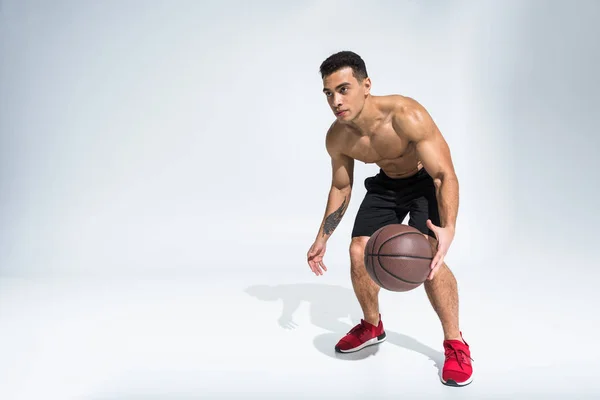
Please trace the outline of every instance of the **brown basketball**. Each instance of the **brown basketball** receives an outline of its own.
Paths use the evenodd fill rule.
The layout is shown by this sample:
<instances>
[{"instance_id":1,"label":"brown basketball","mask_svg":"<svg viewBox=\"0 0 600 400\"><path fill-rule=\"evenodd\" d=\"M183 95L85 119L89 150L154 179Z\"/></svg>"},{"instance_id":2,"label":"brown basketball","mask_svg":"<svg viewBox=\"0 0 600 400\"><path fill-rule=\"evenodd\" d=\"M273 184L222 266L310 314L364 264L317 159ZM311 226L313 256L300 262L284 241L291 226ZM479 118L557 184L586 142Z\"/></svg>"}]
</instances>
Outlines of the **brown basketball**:
<instances>
[{"instance_id":1,"label":"brown basketball","mask_svg":"<svg viewBox=\"0 0 600 400\"><path fill-rule=\"evenodd\" d=\"M433 255L429 242L419 230L410 226L402 224L390 224L379 229L372 235L366 245L364 257L366 270L376 284L387 290L397 292L405 292L416 288L425 282L431 270L430 266Z\"/></svg>"}]
</instances>

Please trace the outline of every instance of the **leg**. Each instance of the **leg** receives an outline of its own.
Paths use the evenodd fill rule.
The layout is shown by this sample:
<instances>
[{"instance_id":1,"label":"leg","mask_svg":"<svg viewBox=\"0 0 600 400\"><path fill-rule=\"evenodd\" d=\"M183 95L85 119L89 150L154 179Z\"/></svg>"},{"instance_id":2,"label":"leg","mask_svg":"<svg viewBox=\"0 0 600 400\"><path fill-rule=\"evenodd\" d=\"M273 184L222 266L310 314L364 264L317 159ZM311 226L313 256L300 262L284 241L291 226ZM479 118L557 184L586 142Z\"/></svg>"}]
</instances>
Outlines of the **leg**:
<instances>
[{"instance_id":1,"label":"leg","mask_svg":"<svg viewBox=\"0 0 600 400\"><path fill-rule=\"evenodd\" d=\"M366 244L369 240L368 236L353 237L350 247L351 271L351 279L354 291L363 312L364 320L375 326L379 325L379 309L378 296L380 288L371 278L366 271L364 263L364 252Z\"/></svg>"},{"instance_id":2,"label":"leg","mask_svg":"<svg viewBox=\"0 0 600 400\"><path fill-rule=\"evenodd\" d=\"M376 326L379 321L379 312L378 295L380 288L371 278L366 271L364 263L364 253L366 245L371 235L380 228L389 224L401 223L409 211L399 210L396 203L396 194L393 189L388 188L380 176L365 179L365 185L367 192L358 210L354 224L350 249L351 277L353 288L364 315L364 320Z\"/></svg>"},{"instance_id":3,"label":"leg","mask_svg":"<svg viewBox=\"0 0 600 400\"><path fill-rule=\"evenodd\" d=\"M463 340L459 325L459 307L457 283L453 274L444 262L432 279L425 281L424 287L430 302L438 316L442 325L444 336L443 346L445 351L445 359L441 379L445 385L454 386L464 386L470 384L473 379L473 368L471 362L470 349L467 343ZM434 225L440 226L435 190L432 179L424 179L422 184L416 185L414 189L415 194L410 213L411 217L409 225L417 228L427 237L433 251L437 251L437 241L434 233L427 229L426 220L430 218Z\"/></svg>"},{"instance_id":4,"label":"leg","mask_svg":"<svg viewBox=\"0 0 600 400\"><path fill-rule=\"evenodd\" d=\"M357 351L369 346L380 343L386 339L386 334L380 317L379 310L378 296L380 288L371 278L366 271L364 263L364 253L366 245L371 235L380 228L390 223L400 223L395 208L395 195L393 191L386 188L377 177L372 177L365 180L365 185L367 189L367 193L359 208L353 228L350 248L351 280L356 297L363 311L363 318L360 323L353 327L334 347L337 352L347 353Z\"/></svg>"},{"instance_id":5,"label":"leg","mask_svg":"<svg viewBox=\"0 0 600 400\"><path fill-rule=\"evenodd\" d=\"M347 353L354 352L373 345L381 343L387 338L380 318L379 309L378 296L380 289L374 282L366 271L364 263L364 252L366 244L369 240L369 236L354 236L350 246L351 270L351 279L354 291L363 312L364 318L343 337L339 340L335 347L336 352Z\"/></svg>"},{"instance_id":6,"label":"leg","mask_svg":"<svg viewBox=\"0 0 600 400\"><path fill-rule=\"evenodd\" d=\"M460 335L458 309L458 296L457 281L445 262L438 270L432 280L425 281L424 286L428 298L442 325L445 340L462 340ZM424 180L416 185L412 191L418 195L410 203L410 217L409 224L422 232L427 237L434 253L437 249L437 241L434 234L426 225L427 219L431 219L434 225L440 226L439 212L435 194L435 189L432 179L426 176Z\"/></svg>"},{"instance_id":7,"label":"leg","mask_svg":"<svg viewBox=\"0 0 600 400\"><path fill-rule=\"evenodd\" d=\"M431 304L439 318L442 325L445 340L457 340L462 341L459 326L459 306L457 282L453 274L447 265L443 263L434 276L432 280L427 280L424 284L426 293ZM437 245L436 239L428 237L433 251L436 251Z\"/></svg>"},{"instance_id":8,"label":"leg","mask_svg":"<svg viewBox=\"0 0 600 400\"><path fill-rule=\"evenodd\" d=\"M450 386L465 386L471 383L473 379L473 368L470 349L468 345L463 339L459 328L458 305L458 293L456 279L446 264L444 262L432 279L427 280L424 285L428 297L442 324L444 335L443 345L445 354L445 361L442 370L441 380L443 384ZM436 250L436 239L430 238L431 249Z\"/></svg>"}]
</instances>

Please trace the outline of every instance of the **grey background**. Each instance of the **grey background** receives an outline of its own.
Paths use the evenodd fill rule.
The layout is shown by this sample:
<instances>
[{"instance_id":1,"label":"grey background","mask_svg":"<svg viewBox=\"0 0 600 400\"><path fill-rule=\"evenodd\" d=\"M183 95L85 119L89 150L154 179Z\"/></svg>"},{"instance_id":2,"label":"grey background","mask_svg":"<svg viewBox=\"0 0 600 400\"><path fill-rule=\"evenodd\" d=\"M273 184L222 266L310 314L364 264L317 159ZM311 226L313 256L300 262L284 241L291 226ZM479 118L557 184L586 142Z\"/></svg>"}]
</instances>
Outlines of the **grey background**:
<instances>
[{"instance_id":1,"label":"grey background","mask_svg":"<svg viewBox=\"0 0 600 400\"><path fill-rule=\"evenodd\" d=\"M374 83L374 94L402 93L417 98L430 110L450 144L462 186L459 229L451 257L462 252L481 260L513 250L589 253L598 221L595 205L598 138L596 126L598 51L597 2L580 0L575 7L559 1L457 2L372 2L358 23L358 3L344 2L349 14L336 22L340 2L275 3L205 2L21 2L3 1L1 11L1 194L1 272L5 274L122 271L179 254L182 273L211 266L185 263L223 244L230 229L245 235L292 235L288 231L305 232L305 248L322 217L329 181L329 165L323 145L324 133L332 118L320 91L319 62L333 51L350 48L363 56ZM362 179L377 169L358 167L356 191L339 237L346 233L363 191ZM285 226L286 232L263 232L272 221Z\"/></svg>"},{"instance_id":2,"label":"grey background","mask_svg":"<svg viewBox=\"0 0 600 400\"><path fill-rule=\"evenodd\" d=\"M364 56L377 94L401 93L418 99L429 109L451 146L462 187L458 234L448 260L461 260L461 253L476 261L524 251L591 253L599 214L595 212L596 172L598 83L597 2L580 0L575 7L559 1L454 2L416 1L370 3L364 10L361 2L257 2L252 6L243 2L34 2L3 1L1 8L1 167L1 274L96 273L163 271L159 261L169 261L168 270L192 274L218 260L210 249L226 248L230 231L255 238L240 247L249 251L277 237L289 238L293 258L304 254L322 217L329 181L329 163L323 145L324 133L332 118L322 94L317 65L332 52L349 48ZM357 184L349 212L339 230L340 244L344 244L363 191L362 180L377 168L357 167Z\"/></svg>"}]
</instances>

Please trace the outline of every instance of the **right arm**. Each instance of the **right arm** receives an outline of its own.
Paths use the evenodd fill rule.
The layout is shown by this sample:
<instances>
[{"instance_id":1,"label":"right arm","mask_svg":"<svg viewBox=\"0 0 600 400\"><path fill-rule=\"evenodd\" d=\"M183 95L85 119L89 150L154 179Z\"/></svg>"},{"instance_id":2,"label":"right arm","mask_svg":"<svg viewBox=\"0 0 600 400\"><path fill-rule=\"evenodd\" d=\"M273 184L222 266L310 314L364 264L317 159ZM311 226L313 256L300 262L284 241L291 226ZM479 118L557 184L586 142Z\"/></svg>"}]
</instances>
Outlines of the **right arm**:
<instances>
[{"instance_id":1,"label":"right arm","mask_svg":"<svg viewBox=\"0 0 600 400\"><path fill-rule=\"evenodd\" d=\"M331 139L327 139L327 150L331 157L332 175L332 180L327 202L325 213L316 238L316 241L326 242L332 234L339 224L347 209L350 200L353 183L354 160L340 152L333 143Z\"/></svg>"},{"instance_id":2,"label":"right arm","mask_svg":"<svg viewBox=\"0 0 600 400\"><path fill-rule=\"evenodd\" d=\"M315 241L309 250L307 256L308 263L312 271L318 276L323 274L327 269L323 261L327 241L340 222L349 204L353 181L353 176L354 160L344 154L340 150L332 133L333 127L327 133L326 146L327 150L331 158L332 174L332 180L327 202L325 213L316 237Z\"/></svg>"}]
</instances>

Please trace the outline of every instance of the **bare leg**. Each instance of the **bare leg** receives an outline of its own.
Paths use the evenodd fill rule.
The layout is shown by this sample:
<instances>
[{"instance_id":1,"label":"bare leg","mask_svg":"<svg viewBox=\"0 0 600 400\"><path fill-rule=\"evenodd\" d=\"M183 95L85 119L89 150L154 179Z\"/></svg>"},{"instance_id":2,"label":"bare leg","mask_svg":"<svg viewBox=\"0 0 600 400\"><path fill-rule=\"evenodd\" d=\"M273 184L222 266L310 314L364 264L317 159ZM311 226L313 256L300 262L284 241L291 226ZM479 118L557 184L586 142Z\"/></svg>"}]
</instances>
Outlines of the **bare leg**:
<instances>
[{"instance_id":1,"label":"bare leg","mask_svg":"<svg viewBox=\"0 0 600 400\"><path fill-rule=\"evenodd\" d=\"M444 339L449 340L457 340L462 341L459 328L459 307L457 283L453 273L444 262L437 271L432 280L427 280L424 285L429 301L437 314L441 322L444 334ZM435 239L428 237L428 238L435 252L437 245Z\"/></svg>"},{"instance_id":2,"label":"bare leg","mask_svg":"<svg viewBox=\"0 0 600 400\"><path fill-rule=\"evenodd\" d=\"M380 287L374 283L372 279L368 274L365 268L364 261L364 253L365 247L370 237L357 237L352 239L350 247L351 269L351 278L354 291L363 312L365 321L376 326L379 324L379 309L378 296Z\"/></svg>"}]
</instances>

